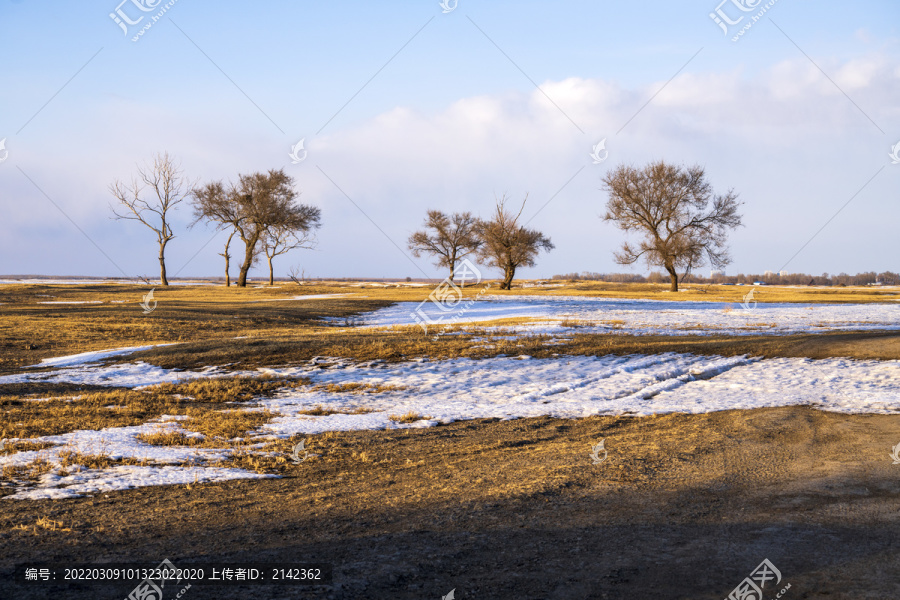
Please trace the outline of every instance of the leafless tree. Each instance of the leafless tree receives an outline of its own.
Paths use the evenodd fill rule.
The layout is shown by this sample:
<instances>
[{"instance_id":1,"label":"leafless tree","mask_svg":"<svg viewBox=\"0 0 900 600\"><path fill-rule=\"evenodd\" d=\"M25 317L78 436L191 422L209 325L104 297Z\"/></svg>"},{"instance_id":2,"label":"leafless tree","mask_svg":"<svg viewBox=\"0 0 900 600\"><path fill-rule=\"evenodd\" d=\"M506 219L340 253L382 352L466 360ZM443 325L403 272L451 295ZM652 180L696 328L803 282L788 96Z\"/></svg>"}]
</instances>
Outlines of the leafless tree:
<instances>
[{"instance_id":1,"label":"leafless tree","mask_svg":"<svg viewBox=\"0 0 900 600\"><path fill-rule=\"evenodd\" d=\"M303 285L305 281L305 269L301 269L297 266L292 266L289 272L289 278L298 285Z\"/></svg>"},{"instance_id":2,"label":"leafless tree","mask_svg":"<svg viewBox=\"0 0 900 600\"><path fill-rule=\"evenodd\" d=\"M225 261L226 287L230 287L230 260L231 256L229 253L230 244L236 232L235 230L232 230L229 235L227 239L223 253L219 253L219 255L224 257Z\"/></svg>"},{"instance_id":3,"label":"leafless tree","mask_svg":"<svg viewBox=\"0 0 900 600\"><path fill-rule=\"evenodd\" d=\"M408 240L408 247L416 258L420 257L424 253L433 255L437 257L436 266L448 268L450 272L450 281L454 278L457 262L477 251L481 244L477 229L478 221L470 212L456 213L449 216L441 211L437 210L428 210L425 222L425 229L413 233Z\"/></svg>"},{"instance_id":4,"label":"leafless tree","mask_svg":"<svg viewBox=\"0 0 900 600\"><path fill-rule=\"evenodd\" d=\"M110 206L115 219L136 220L155 232L159 246L160 280L162 286L168 286L165 261L165 249L169 241L175 237L172 230L169 213L183 201L195 184L184 177L181 167L167 152L157 154L150 162L138 167L137 175L133 176L130 184L125 184L116 178L108 188L118 202L119 207Z\"/></svg>"},{"instance_id":5,"label":"leafless tree","mask_svg":"<svg viewBox=\"0 0 900 600\"><path fill-rule=\"evenodd\" d=\"M295 181L282 170L271 170L266 173L256 173L249 175L239 175L239 181L226 187L221 181L211 182L193 191L195 224L201 220L209 220L221 227L232 227L245 244L245 253L236 286L245 287L248 272L260 253L259 245L269 229L279 227L296 232L306 232L320 225L320 210L313 206L294 203L298 195L293 186Z\"/></svg>"},{"instance_id":6,"label":"leafless tree","mask_svg":"<svg viewBox=\"0 0 900 600\"><path fill-rule=\"evenodd\" d=\"M518 222L527 200L527 195L519 212L515 215L505 207L507 199L505 196L497 200L494 215L489 221L479 221L479 238L482 243L478 251L479 258L488 266L502 270L504 274L500 289L509 290L515 275L516 269L520 267L532 267L540 250L551 251L554 247L551 240L538 231L519 226Z\"/></svg>"},{"instance_id":7,"label":"leafless tree","mask_svg":"<svg viewBox=\"0 0 900 600\"><path fill-rule=\"evenodd\" d=\"M706 181L704 169L699 166L679 167L658 160L641 169L628 166L619 166L604 177L604 188L609 194L604 220L613 222L626 233L635 232L643 236L637 247L625 242L615 258L618 264L633 264L642 257L649 266L662 266L669 274L672 292L678 290L678 270L688 275L693 268L701 267L707 259L713 268L722 268L731 262L726 244L728 231L741 225L741 217L737 212L740 205L732 189L723 195L714 195L710 184Z\"/></svg>"},{"instance_id":8,"label":"leafless tree","mask_svg":"<svg viewBox=\"0 0 900 600\"><path fill-rule=\"evenodd\" d=\"M284 225L268 226L262 239L262 247L268 261L269 273L269 285L274 285L273 258L298 248L312 249L315 243L315 239L311 229L319 226L318 218L306 230L296 230Z\"/></svg>"}]
</instances>

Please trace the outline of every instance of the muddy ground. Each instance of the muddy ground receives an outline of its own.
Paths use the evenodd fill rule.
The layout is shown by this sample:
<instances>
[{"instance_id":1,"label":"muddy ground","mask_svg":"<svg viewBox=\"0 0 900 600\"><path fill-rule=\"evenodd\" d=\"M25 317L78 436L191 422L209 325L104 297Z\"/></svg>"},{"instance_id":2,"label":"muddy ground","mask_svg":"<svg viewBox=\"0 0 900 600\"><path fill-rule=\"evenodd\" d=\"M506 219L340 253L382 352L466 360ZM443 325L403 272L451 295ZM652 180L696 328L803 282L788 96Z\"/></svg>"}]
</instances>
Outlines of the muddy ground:
<instances>
[{"instance_id":1,"label":"muddy ground","mask_svg":"<svg viewBox=\"0 0 900 600\"><path fill-rule=\"evenodd\" d=\"M183 599L369 598L440 599L454 589L456 599L723 599L765 558L781 570L782 582L764 587L767 600L790 583L782 598L900 599L900 465L892 465L891 448L900 442L900 416L842 415L800 406L694 415L467 421L427 429L332 433L310 438L310 451L320 455L288 468L283 478L187 486L152 487L58 501L0 501L0 570L8 577L15 565L32 561L67 563L139 562L156 564L166 557L178 566L227 561L332 563L333 586L291 588L192 586ZM80 588L12 584L8 578L0 581L2 598L122 599L134 584ZM607 459L596 465L589 455L597 441L605 439ZM36 526L42 516L60 523L57 531Z\"/></svg>"}]
</instances>

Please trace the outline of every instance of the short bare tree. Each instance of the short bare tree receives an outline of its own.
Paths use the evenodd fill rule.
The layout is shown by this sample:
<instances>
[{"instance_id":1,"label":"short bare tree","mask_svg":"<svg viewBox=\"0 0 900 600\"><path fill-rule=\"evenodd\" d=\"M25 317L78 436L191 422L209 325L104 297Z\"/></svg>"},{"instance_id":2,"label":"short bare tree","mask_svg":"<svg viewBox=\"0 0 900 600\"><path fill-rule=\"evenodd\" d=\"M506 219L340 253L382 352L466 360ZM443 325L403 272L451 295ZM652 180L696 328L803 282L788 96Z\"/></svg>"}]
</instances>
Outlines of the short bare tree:
<instances>
[{"instance_id":1,"label":"short bare tree","mask_svg":"<svg viewBox=\"0 0 900 600\"><path fill-rule=\"evenodd\" d=\"M195 224L201 220L212 221L222 228L229 227L233 228L245 245L245 253L236 285L245 288L248 273L260 253L260 243L269 228L280 227L297 232L306 232L320 225L320 209L309 205L296 204L297 193L294 189L294 180L282 170L271 170L266 173L256 173L249 175L239 175L239 181L226 187L221 181L211 182L193 191Z\"/></svg>"},{"instance_id":2,"label":"short bare tree","mask_svg":"<svg viewBox=\"0 0 900 600\"><path fill-rule=\"evenodd\" d=\"M137 175L133 176L130 184L125 184L116 178L108 188L118 202L119 207L110 206L115 219L136 220L155 232L159 246L160 282L162 286L168 286L165 261L165 249L169 241L175 237L171 225L169 213L190 193L194 183L185 178L180 165L166 152L157 154L150 163L138 167Z\"/></svg>"},{"instance_id":3,"label":"short bare tree","mask_svg":"<svg viewBox=\"0 0 900 600\"><path fill-rule=\"evenodd\" d=\"M713 268L720 269L731 262L726 244L728 231L741 225L741 217L737 212L740 205L732 189L723 195L714 195L711 185L706 181L704 169L699 166L679 167L658 160L641 169L628 166L619 166L604 177L604 188L609 194L604 220L613 222L626 233L637 233L644 237L636 247L626 242L614 256L618 264L632 264L643 257L648 266L662 266L669 274L671 291L678 291L678 270L688 275L693 268L701 267L707 259Z\"/></svg>"},{"instance_id":4,"label":"short bare tree","mask_svg":"<svg viewBox=\"0 0 900 600\"><path fill-rule=\"evenodd\" d=\"M441 211L437 210L428 210L425 222L425 229L413 233L408 240L408 247L416 258L420 257L423 253L432 255L437 258L435 265L449 269L451 282L454 277L458 261L477 251L481 244L477 229L478 221L470 212L456 213L449 216Z\"/></svg>"},{"instance_id":5,"label":"short bare tree","mask_svg":"<svg viewBox=\"0 0 900 600\"><path fill-rule=\"evenodd\" d=\"M298 248L311 249L315 247L315 237L311 230L320 226L318 216L306 229L296 230L283 225L268 226L262 239L262 248L267 258L269 270L269 285L274 285L273 258Z\"/></svg>"},{"instance_id":6,"label":"short bare tree","mask_svg":"<svg viewBox=\"0 0 900 600\"><path fill-rule=\"evenodd\" d=\"M488 266L502 270L504 275L499 289L509 290L515 275L516 269L520 267L533 267L537 256L541 250L551 251L554 247L551 240L538 231L526 228L518 224L528 196L523 202L519 212L515 215L504 206L507 200L505 196L497 200L494 215L489 221L479 221L479 238L482 243L478 251L479 258Z\"/></svg>"},{"instance_id":7,"label":"short bare tree","mask_svg":"<svg viewBox=\"0 0 900 600\"><path fill-rule=\"evenodd\" d=\"M226 277L225 279L226 287L230 287L230 260L231 256L229 252L231 242L236 232L234 229L229 234L225 245L224 252L218 254L225 259L225 271Z\"/></svg>"}]
</instances>

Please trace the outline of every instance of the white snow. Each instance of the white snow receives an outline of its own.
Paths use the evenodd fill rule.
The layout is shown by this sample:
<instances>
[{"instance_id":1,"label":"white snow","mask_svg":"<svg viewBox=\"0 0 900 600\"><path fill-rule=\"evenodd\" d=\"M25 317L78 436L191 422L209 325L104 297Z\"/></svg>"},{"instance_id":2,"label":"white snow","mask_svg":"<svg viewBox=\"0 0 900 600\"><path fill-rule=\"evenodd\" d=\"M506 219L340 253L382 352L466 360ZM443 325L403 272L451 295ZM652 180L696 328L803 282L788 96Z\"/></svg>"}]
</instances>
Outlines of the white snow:
<instances>
[{"instance_id":1,"label":"white snow","mask_svg":"<svg viewBox=\"0 0 900 600\"><path fill-rule=\"evenodd\" d=\"M833 359L727 357L666 353L654 355L561 356L548 359L504 356L477 360L468 358L434 361L424 357L401 363L374 361L359 363L347 359L318 357L299 367L258 369L255 373L282 376L308 376L315 384L364 383L402 388L362 394L328 392L306 388L291 388L272 398L258 398L251 410L270 410L279 416L246 436L247 441L315 434L325 431L425 427L464 419L551 416L565 418L621 414L646 415L671 412L703 413L722 410L797 405L808 405L835 412L900 414L900 361ZM179 416L165 416L144 425L69 433L32 439L55 444L52 448L0 456L0 466L28 464L41 458L58 463L60 452L72 451L150 461L157 466L136 467L119 466L101 471L45 475L37 487L21 483L13 499L49 498L140 486L258 476L249 472L215 467L215 462L229 455L230 449L154 446L141 442L136 435L162 428L178 429ZM141 363L105 366L85 362L84 355L51 359L61 366L52 372L2 377L0 383L8 383L11 377L45 378L134 387L166 381L223 374L216 367L190 372L168 370ZM300 413L318 406L347 413L358 408L370 409L368 413L313 416ZM407 424L395 422L389 416L414 412L426 418Z\"/></svg>"},{"instance_id":2,"label":"white snow","mask_svg":"<svg viewBox=\"0 0 900 600\"><path fill-rule=\"evenodd\" d=\"M705 412L773 406L814 405L830 411L872 413L900 413L900 361L858 361L847 359L817 360L794 358L760 360L746 357L710 357L670 353L655 355L609 356L598 357L568 356L552 359L533 359L529 357L428 361L362 366L336 362L332 368L305 373L318 384L355 382L408 387L404 390L360 395L295 390L276 398L260 400L260 406L282 415L261 428L260 432L282 437L326 431L421 426L466 419L548 416L575 418L601 414L628 414L645 415L668 412ZM339 414L317 417L298 414L315 406L346 411L362 406L377 411L361 415ZM390 414L400 415L412 411L431 418L407 426L388 419Z\"/></svg>"},{"instance_id":3,"label":"white snow","mask_svg":"<svg viewBox=\"0 0 900 600\"><path fill-rule=\"evenodd\" d=\"M112 357L150 349L159 346L173 345L171 344L160 344L154 345L127 347L105 350L86 352L77 354L45 359L36 365L30 365L33 367L58 367L71 366L95 362Z\"/></svg>"},{"instance_id":4,"label":"white snow","mask_svg":"<svg viewBox=\"0 0 900 600\"><path fill-rule=\"evenodd\" d=\"M174 464L204 462L222 460L230 454L230 450L190 447L150 445L138 439L138 435L166 431L178 431L190 435L190 433L180 428L177 422L163 418L156 421L137 426L110 428L99 430L80 430L65 434L28 439L33 442L49 442L57 445L42 450L24 451L0 457L0 466L25 465L40 459L59 464L60 453L75 452L91 455L102 455L112 459L130 458L152 462Z\"/></svg>"},{"instance_id":5,"label":"white snow","mask_svg":"<svg viewBox=\"0 0 900 600\"><path fill-rule=\"evenodd\" d=\"M487 295L477 300L467 299L451 310L433 303L403 302L360 316L364 324L373 327L401 325L416 325L416 311L420 310L435 323L429 325L428 332L438 333L443 326L456 323L473 323L509 318L532 318L540 321L503 328L524 333L569 334L574 328L561 326L561 322L568 319L582 323L577 332L590 333L617 332L646 335L719 335L784 334L846 330L900 329L900 307L895 304L813 304L759 303L743 309L738 297L734 303L687 301L669 301L553 296L526 296L504 297Z\"/></svg>"},{"instance_id":6,"label":"white snow","mask_svg":"<svg viewBox=\"0 0 900 600\"><path fill-rule=\"evenodd\" d=\"M100 470L84 470L64 476L49 473L42 475L37 486L24 489L4 498L15 500L31 500L73 498L85 494L129 489L146 486L203 483L235 479L260 478L274 477L274 475L261 474L234 468L212 467L138 466L126 465Z\"/></svg>"}]
</instances>

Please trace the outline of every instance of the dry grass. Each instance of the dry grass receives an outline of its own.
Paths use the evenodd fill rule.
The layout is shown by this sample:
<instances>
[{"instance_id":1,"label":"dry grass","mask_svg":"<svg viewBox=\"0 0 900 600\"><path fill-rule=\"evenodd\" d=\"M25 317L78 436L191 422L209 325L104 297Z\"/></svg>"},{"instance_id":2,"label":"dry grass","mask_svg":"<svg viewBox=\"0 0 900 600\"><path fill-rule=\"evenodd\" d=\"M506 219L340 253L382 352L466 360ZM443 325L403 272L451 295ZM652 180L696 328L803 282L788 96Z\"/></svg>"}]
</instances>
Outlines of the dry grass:
<instances>
[{"instance_id":1,"label":"dry grass","mask_svg":"<svg viewBox=\"0 0 900 600\"><path fill-rule=\"evenodd\" d=\"M155 289L158 308L145 316L138 305L149 286L111 284L95 285L45 285L17 284L0 286L0 300L5 308L0 316L0 372L10 372L24 364L34 364L43 358L93 350L153 343L182 342L178 349L134 354L138 358L171 356L171 366L186 367L233 363L243 366L284 364L277 359L293 360L281 345L301 337L324 337L311 342L308 355L355 356L356 343L363 342L360 354L375 357L390 357L391 351L378 347L377 336L359 338L355 329L327 327L321 317L353 320L355 315L401 301L419 302L427 298L433 287L374 284L358 285L336 282L318 282L301 286L285 283L269 288L182 285ZM492 285L490 294L513 297L520 294L584 296L668 300L699 300L741 303L750 286L683 286L684 292L669 293L665 284L617 284L598 282L571 282L559 287L521 287L523 280L512 291L501 291ZM755 297L759 302L889 302L896 299L900 290L890 287L787 288L775 285L756 288ZM411 327L401 338L419 337L417 344L425 346L433 340L418 327ZM350 294L342 297L313 300L291 300L293 296L300 294ZM38 302L45 301L102 301L98 304L47 305ZM465 300L476 299L484 284L466 287ZM258 302L272 299L282 299L278 302Z\"/></svg>"},{"instance_id":2,"label":"dry grass","mask_svg":"<svg viewBox=\"0 0 900 600\"><path fill-rule=\"evenodd\" d=\"M414 411L410 411L402 415L389 415L389 419L392 421L402 423L411 423L420 420L428 419L431 417L425 417Z\"/></svg>"},{"instance_id":3,"label":"dry grass","mask_svg":"<svg viewBox=\"0 0 900 600\"><path fill-rule=\"evenodd\" d=\"M57 466L50 462L45 458L39 458L26 465L5 465L0 472L0 480L7 481L23 480L36 481L42 475L55 469Z\"/></svg>"},{"instance_id":4,"label":"dry grass","mask_svg":"<svg viewBox=\"0 0 900 600\"><path fill-rule=\"evenodd\" d=\"M202 434L210 439L218 438L228 440L245 436L248 432L265 424L277 415L267 410L260 411L240 410L227 410L223 411L192 411L191 419L181 422L184 429Z\"/></svg>"},{"instance_id":5,"label":"dry grass","mask_svg":"<svg viewBox=\"0 0 900 600\"><path fill-rule=\"evenodd\" d=\"M334 414L365 414L374 412L374 409L363 407L358 407L350 409L341 410L328 408L323 407L321 404L309 409L296 412L299 414L314 416L326 416Z\"/></svg>"},{"instance_id":6,"label":"dry grass","mask_svg":"<svg viewBox=\"0 0 900 600\"><path fill-rule=\"evenodd\" d=\"M65 527L62 521L52 519L45 516L37 519L33 526L29 527L23 524L17 524L12 530L27 531L30 529L34 535L38 535L42 531L48 531L71 532L71 528Z\"/></svg>"},{"instance_id":7,"label":"dry grass","mask_svg":"<svg viewBox=\"0 0 900 600\"><path fill-rule=\"evenodd\" d=\"M145 443L156 446L196 446L204 444L205 439L198 436L190 436L181 431L160 428L160 429L151 433L143 433L136 435L137 439Z\"/></svg>"},{"instance_id":8,"label":"dry grass","mask_svg":"<svg viewBox=\"0 0 900 600\"><path fill-rule=\"evenodd\" d=\"M179 395L198 402L246 402L260 396L270 396L282 389L292 388L310 384L309 380L301 378L278 378L264 375L257 377L236 376L230 377L206 378L176 383L163 383L146 389L150 391L171 395Z\"/></svg>"},{"instance_id":9,"label":"dry grass","mask_svg":"<svg viewBox=\"0 0 900 600\"><path fill-rule=\"evenodd\" d=\"M178 414L183 403L168 395L117 389L109 391L85 394L74 399L69 396L51 396L49 400L40 402L24 401L11 398L0 399L0 408L3 418L0 428L0 438L27 438L68 433L79 429L98 430L108 427L139 425L165 414Z\"/></svg>"},{"instance_id":10,"label":"dry grass","mask_svg":"<svg viewBox=\"0 0 900 600\"><path fill-rule=\"evenodd\" d=\"M59 453L59 465L62 469L59 474L64 477L64 471L73 466L78 466L90 469L105 469L112 466L125 465L137 465L144 466L151 463L146 460L124 457L111 458L108 454L101 450L99 453L93 453L78 451L68 451Z\"/></svg>"},{"instance_id":11,"label":"dry grass","mask_svg":"<svg viewBox=\"0 0 900 600\"><path fill-rule=\"evenodd\" d=\"M400 391L408 389L408 386L394 385L375 383L348 382L346 383L338 383L320 384L313 387L311 391L325 391L331 393L354 393L358 394L369 393L379 393L393 391Z\"/></svg>"},{"instance_id":12,"label":"dry grass","mask_svg":"<svg viewBox=\"0 0 900 600\"><path fill-rule=\"evenodd\" d=\"M33 451L41 450L52 447L57 444L50 442L35 442L27 439L25 440L12 440L14 441L3 440L2 447L0 447L0 455L8 455L20 452Z\"/></svg>"}]
</instances>

